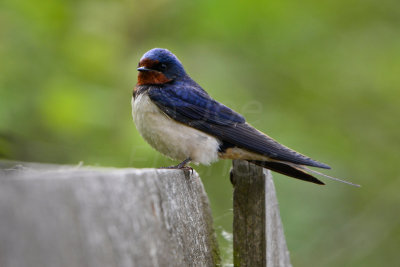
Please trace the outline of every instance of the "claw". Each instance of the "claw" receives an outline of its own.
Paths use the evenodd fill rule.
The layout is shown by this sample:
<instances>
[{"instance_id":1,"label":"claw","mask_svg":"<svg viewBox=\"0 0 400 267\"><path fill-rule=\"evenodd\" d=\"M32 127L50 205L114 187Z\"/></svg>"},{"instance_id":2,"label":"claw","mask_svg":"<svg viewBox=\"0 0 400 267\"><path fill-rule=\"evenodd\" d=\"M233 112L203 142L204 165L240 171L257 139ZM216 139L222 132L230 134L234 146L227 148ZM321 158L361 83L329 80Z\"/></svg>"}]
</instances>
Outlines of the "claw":
<instances>
[{"instance_id":1,"label":"claw","mask_svg":"<svg viewBox=\"0 0 400 267\"><path fill-rule=\"evenodd\" d=\"M191 172L191 174L193 174L193 170L194 171L192 167L188 166L185 166L180 169L185 170L187 170Z\"/></svg>"},{"instance_id":2,"label":"claw","mask_svg":"<svg viewBox=\"0 0 400 267\"><path fill-rule=\"evenodd\" d=\"M186 164L188 164L191 160L190 156L189 158L186 159L177 165L165 167L161 167L160 169L175 169L190 170L192 175L193 173L193 168L189 166L186 166Z\"/></svg>"}]
</instances>

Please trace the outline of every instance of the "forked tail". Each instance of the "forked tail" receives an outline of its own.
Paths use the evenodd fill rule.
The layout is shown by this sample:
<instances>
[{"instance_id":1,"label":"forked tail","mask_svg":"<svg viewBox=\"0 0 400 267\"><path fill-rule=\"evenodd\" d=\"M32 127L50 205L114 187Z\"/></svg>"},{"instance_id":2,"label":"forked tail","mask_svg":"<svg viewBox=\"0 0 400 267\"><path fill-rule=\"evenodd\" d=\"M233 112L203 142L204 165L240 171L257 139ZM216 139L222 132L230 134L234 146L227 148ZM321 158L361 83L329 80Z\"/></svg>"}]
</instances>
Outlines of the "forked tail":
<instances>
[{"instance_id":1,"label":"forked tail","mask_svg":"<svg viewBox=\"0 0 400 267\"><path fill-rule=\"evenodd\" d=\"M299 165L287 162L269 161L262 161L250 160L248 161L257 165L288 176L305 181L310 182L321 185L324 185L324 183L309 173L308 172L323 176L332 180L333 180L348 184L353 186L360 187L360 185L336 178L319 172L308 168L302 165Z\"/></svg>"}]
</instances>

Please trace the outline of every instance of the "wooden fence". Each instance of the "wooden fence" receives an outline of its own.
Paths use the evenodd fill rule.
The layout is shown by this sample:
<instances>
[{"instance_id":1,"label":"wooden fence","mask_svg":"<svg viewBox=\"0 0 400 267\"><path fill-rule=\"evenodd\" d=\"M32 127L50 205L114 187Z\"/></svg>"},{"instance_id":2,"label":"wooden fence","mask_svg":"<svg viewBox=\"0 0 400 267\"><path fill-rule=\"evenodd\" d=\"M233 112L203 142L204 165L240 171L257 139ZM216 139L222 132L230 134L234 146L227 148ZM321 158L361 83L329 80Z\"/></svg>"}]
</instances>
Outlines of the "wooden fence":
<instances>
[{"instance_id":1,"label":"wooden fence","mask_svg":"<svg viewBox=\"0 0 400 267\"><path fill-rule=\"evenodd\" d=\"M90 267L107 266L113 267L144 266L221 266L209 203L199 176L196 172L176 170L148 169L123 169L64 166L0 161L0 267L64 267L85 266ZM291 266L281 224L273 182L269 172L246 162L235 161L231 173L231 180L234 186L234 266Z\"/></svg>"}]
</instances>

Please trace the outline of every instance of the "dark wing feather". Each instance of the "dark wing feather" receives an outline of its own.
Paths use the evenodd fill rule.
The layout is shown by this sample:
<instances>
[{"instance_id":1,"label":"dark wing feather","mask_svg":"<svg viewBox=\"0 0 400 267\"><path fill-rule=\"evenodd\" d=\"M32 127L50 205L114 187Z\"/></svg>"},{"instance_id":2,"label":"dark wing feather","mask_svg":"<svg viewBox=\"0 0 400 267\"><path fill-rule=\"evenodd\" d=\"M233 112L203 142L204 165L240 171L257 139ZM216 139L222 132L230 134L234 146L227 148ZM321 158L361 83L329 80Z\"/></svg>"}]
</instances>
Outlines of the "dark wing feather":
<instances>
[{"instance_id":1,"label":"dark wing feather","mask_svg":"<svg viewBox=\"0 0 400 267\"><path fill-rule=\"evenodd\" d=\"M236 112L212 99L205 93L195 87L182 87L176 86L172 87L167 86L163 87L153 87L148 92L150 98L162 111L175 120L207 133L220 139L226 145L235 146L264 155L273 159L322 168L330 168L329 166L311 159L280 144L268 136L262 133L246 123L244 118Z\"/></svg>"},{"instance_id":2,"label":"dark wing feather","mask_svg":"<svg viewBox=\"0 0 400 267\"><path fill-rule=\"evenodd\" d=\"M205 123L229 126L238 123L244 123L245 121L244 117L238 113L210 98L204 91L196 90L197 88L176 86L173 89L169 87L152 87L148 92L150 99L164 112L177 121L190 125L196 125L200 123Z\"/></svg>"},{"instance_id":3,"label":"dark wing feather","mask_svg":"<svg viewBox=\"0 0 400 267\"><path fill-rule=\"evenodd\" d=\"M228 127L217 125L210 127L206 124L200 124L198 128L206 132L207 132L207 127L210 133L219 133L221 140L237 146L269 157L276 160L287 161L292 163L305 165L329 169L329 166L311 159L303 155L280 144L275 140L246 123L242 123L240 124L232 125Z\"/></svg>"},{"instance_id":4,"label":"dark wing feather","mask_svg":"<svg viewBox=\"0 0 400 267\"><path fill-rule=\"evenodd\" d=\"M310 182L317 184L324 185L324 183L305 171L301 169L280 162L264 161L254 161L250 160L249 162L251 162L262 167L266 168L279 173L298 179Z\"/></svg>"}]
</instances>

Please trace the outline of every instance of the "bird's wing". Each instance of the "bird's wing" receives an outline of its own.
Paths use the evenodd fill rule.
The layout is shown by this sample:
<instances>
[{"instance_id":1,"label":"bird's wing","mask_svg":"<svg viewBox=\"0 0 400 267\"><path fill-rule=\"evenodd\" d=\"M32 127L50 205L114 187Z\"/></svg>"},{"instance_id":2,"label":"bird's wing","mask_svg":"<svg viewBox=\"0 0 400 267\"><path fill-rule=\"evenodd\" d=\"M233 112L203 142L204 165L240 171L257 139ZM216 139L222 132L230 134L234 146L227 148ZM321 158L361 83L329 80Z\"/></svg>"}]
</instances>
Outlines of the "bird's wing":
<instances>
[{"instance_id":1,"label":"bird's wing","mask_svg":"<svg viewBox=\"0 0 400 267\"><path fill-rule=\"evenodd\" d=\"M248 162L250 162L260 166L271 170L291 177L302 180L310 182L317 184L324 185L324 183L310 174L300 168L296 166L292 166L281 162L267 161L258 161L252 160Z\"/></svg>"},{"instance_id":2,"label":"bird's wing","mask_svg":"<svg viewBox=\"0 0 400 267\"><path fill-rule=\"evenodd\" d=\"M292 163L317 167L329 169L329 166L311 159L280 144L270 137L263 133L257 130L246 122L243 116L229 108L219 103L211 98L206 94L196 88L174 86L173 88L167 86L163 87L153 87L148 92L150 99L166 114L177 121L207 133L218 138L222 143L222 147L237 147L266 156L274 160L290 162Z\"/></svg>"},{"instance_id":3,"label":"bird's wing","mask_svg":"<svg viewBox=\"0 0 400 267\"><path fill-rule=\"evenodd\" d=\"M205 92L189 87L191 89L186 88L174 87L173 89L168 87L153 87L148 92L150 99L164 112L174 119L182 123L192 126L197 125L200 123L208 123L214 125L223 125L228 126L237 123L244 123L245 121L244 117L238 113L210 98Z\"/></svg>"}]
</instances>

